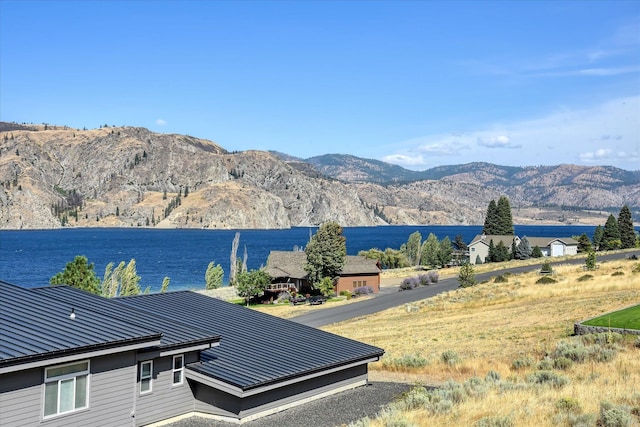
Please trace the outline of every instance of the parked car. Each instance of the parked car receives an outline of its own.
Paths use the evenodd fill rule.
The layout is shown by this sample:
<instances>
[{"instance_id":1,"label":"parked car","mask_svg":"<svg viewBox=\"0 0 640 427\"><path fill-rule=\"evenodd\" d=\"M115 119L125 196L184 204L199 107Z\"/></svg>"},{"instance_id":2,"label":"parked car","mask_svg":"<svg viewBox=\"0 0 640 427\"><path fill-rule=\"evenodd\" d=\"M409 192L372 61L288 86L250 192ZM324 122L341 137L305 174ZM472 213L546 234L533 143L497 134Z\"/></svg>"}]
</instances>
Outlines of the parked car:
<instances>
[{"instance_id":1,"label":"parked car","mask_svg":"<svg viewBox=\"0 0 640 427\"><path fill-rule=\"evenodd\" d=\"M307 298L305 296L299 295L300 296L291 297L289 301L290 301L291 304L296 305L304 304L307 302Z\"/></svg>"},{"instance_id":2,"label":"parked car","mask_svg":"<svg viewBox=\"0 0 640 427\"><path fill-rule=\"evenodd\" d=\"M313 296L309 298L309 304L312 305L320 305L326 302L326 298L323 296Z\"/></svg>"}]
</instances>

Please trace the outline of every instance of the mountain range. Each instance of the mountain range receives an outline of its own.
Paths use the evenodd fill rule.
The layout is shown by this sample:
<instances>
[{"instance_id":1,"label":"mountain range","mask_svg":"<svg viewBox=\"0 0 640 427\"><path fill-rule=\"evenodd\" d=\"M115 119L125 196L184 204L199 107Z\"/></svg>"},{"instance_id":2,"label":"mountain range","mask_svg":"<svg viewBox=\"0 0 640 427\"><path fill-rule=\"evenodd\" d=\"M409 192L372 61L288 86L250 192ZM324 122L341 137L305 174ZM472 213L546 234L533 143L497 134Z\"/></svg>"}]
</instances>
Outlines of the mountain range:
<instances>
[{"instance_id":1,"label":"mountain range","mask_svg":"<svg viewBox=\"0 0 640 427\"><path fill-rule=\"evenodd\" d=\"M331 219L345 226L450 224L455 225L482 224L488 203L504 194L510 199L515 224L604 224L609 213L617 214L626 203L637 218L640 211L640 171L628 171L609 166L582 166L565 164L553 166L517 167L482 163L442 166L422 171L414 171L380 161L341 154L330 154L304 159L273 151L254 151L230 152L214 142L188 135L160 134L138 127L103 127L89 130L47 125L32 125L1 122L0 127L0 229L33 229L67 227L247 228L282 228L316 225Z\"/></svg>"}]
</instances>

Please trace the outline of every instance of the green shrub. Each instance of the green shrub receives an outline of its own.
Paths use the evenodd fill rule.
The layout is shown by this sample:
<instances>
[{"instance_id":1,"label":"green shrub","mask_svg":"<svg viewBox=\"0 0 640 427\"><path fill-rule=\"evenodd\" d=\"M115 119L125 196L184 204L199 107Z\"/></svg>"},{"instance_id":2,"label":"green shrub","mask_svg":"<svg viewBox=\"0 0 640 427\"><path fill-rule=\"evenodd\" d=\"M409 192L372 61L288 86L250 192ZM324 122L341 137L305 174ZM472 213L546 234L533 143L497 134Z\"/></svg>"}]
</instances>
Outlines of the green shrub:
<instances>
[{"instance_id":1,"label":"green shrub","mask_svg":"<svg viewBox=\"0 0 640 427\"><path fill-rule=\"evenodd\" d=\"M632 270L632 273L640 273L640 263L639 263L635 264L635 265Z\"/></svg>"},{"instance_id":2,"label":"green shrub","mask_svg":"<svg viewBox=\"0 0 640 427\"><path fill-rule=\"evenodd\" d=\"M611 274L612 277L617 276L623 276L624 274L625 273L621 271L617 271Z\"/></svg>"},{"instance_id":3,"label":"green shrub","mask_svg":"<svg viewBox=\"0 0 640 427\"><path fill-rule=\"evenodd\" d=\"M446 350L441 354L441 358L443 362L450 365L454 365L460 362L460 358L457 352L456 352L452 350Z\"/></svg>"},{"instance_id":4,"label":"green shrub","mask_svg":"<svg viewBox=\"0 0 640 427\"><path fill-rule=\"evenodd\" d=\"M542 264L540 272L543 273L548 274L553 272L553 270L550 263L548 262L546 262Z\"/></svg>"},{"instance_id":5,"label":"green shrub","mask_svg":"<svg viewBox=\"0 0 640 427\"><path fill-rule=\"evenodd\" d=\"M508 282L508 278L504 275L499 275L494 278L494 283L504 283Z\"/></svg>"},{"instance_id":6,"label":"green shrub","mask_svg":"<svg viewBox=\"0 0 640 427\"><path fill-rule=\"evenodd\" d=\"M550 284L557 283L557 281L551 277L547 276L546 276L539 278L536 282L536 284Z\"/></svg>"},{"instance_id":7,"label":"green shrub","mask_svg":"<svg viewBox=\"0 0 640 427\"><path fill-rule=\"evenodd\" d=\"M582 363L587 359L589 353L588 351L581 342L576 342L562 341L558 343L556 348L552 356L554 360L562 357L569 359L575 362Z\"/></svg>"},{"instance_id":8,"label":"green shrub","mask_svg":"<svg viewBox=\"0 0 640 427\"><path fill-rule=\"evenodd\" d=\"M573 363L574 362L570 359L565 357L558 357L558 358L554 360L554 368L557 369L562 370L566 370L572 367Z\"/></svg>"},{"instance_id":9,"label":"green shrub","mask_svg":"<svg viewBox=\"0 0 640 427\"><path fill-rule=\"evenodd\" d=\"M486 382L491 382L496 383L500 381L501 377L499 373L493 370L491 370L486 374L485 379ZM640 336L638 340L638 341L640 345Z\"/></svg>"},{"instance_id":10,"label":"green shrub","mask_svg":"<svg viewBox=\"0 0 640 427\"><path fill-rule=\"evenodd\" d=\"M567 378L552 371L537 371L527 376L527 382L535 384L543 384L550 385L555 388L560 388L564 386L569 382Z\"/></svg>"},{"instance_id":11,"label":"green shrub","mask_svg":"<svg viewBox=\"0 0 640 427\"><path fill-rule=\"evenodd\" d=\"M528 356L523 356L525 357L520 357L512 361L512 369L517 370L530 367L534 365L534 360L532 357Z\"/></svg>"},{"instance_id":12,"label":"green shrub","mask_svg":"<svg viewBox=\"0 0 640 427\"><path fill-rule=\"evenodd\" d=\"M587 274L582 276L577 279L578 282L582 282L587 281L593 279L593 275Z\"/></svg>"},{"instance_id":13,"label":"green shrub","mask_svg":"<svg viewBox=\"0 0 640 427\"><path fill-rule=\"evenodd\" d=\"M537 367L538 370L549 370L553 369L554 365L554 360L547 356L542 359L542 360L538 362Z\"/></svg>"},{"instance_id":14,"label":"green shrub","mask_svg":"<svg viewBox=\"0 0 640 427\"><path fill-rule=\"evenodd\" d=\"M604 427L630 427L633 420L629 410L625 407L621 406L616 406L608 402L602 402L600 406L600 416L598 424Z\"/></svg>"},{"instance_id":15,"label":"green shrub","mask_svg":"<svg viewBox=\"0 0 640 427\"><path fill-rule=\"evenodd\" d=\"M516 425L510 417L504 416L491 416L489 417L484 417L480 419L474 423L474 427L512 427Z\"/></svg>"},{"instance_id":16,"label":"green shrub","mask_svg":"<svg viewBox=\"0 0 640 427\"><path fill-rule=\"evenodd\" d=\"M570 397L565 397L557 401L555 407L556 405L557 410L561 412L572 413L578 414L582 412L582 409L578 400Z\"/></svg>"},{"instance_id":17,"label":"green shrub","mask_svg":"<svg viewBox=\"0 0 640 427\"><path fill-rule=\"evenodd\" d=\"M388 359L383 359L383 367L404 368L421 368L426 366L430 363L427 359L418 354L405 354L400 357L396 358Z\"/></svg>"}]
</instances>

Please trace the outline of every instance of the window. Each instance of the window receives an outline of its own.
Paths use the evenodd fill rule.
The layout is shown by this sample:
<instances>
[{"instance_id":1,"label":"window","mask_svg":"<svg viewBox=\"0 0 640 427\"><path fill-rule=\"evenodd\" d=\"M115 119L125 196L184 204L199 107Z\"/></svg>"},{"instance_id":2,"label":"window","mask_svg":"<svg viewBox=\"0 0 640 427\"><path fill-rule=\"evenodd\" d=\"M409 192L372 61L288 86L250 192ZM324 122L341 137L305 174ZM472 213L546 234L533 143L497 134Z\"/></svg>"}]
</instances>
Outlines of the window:
<instances>
[{"instance_id":1,"label":"window","mask_svg":"<svg viewBox=\"0 0 640 427\"><path fill-rule=\"evenodd\" d=\"M140 394L150 393L152 390L152 381L153 365L153 361L145 361L140 363Z\"/></svg>"},{"instance_id":2,"label":"window","mask_svg":"<svg viewBox=\"0 0 640 427\"><path fill-rule=\"evenodd\" d=\"M45 369L44 412L44 417L48 417L75 411L88 407L89 367L89 360L84 362L62 365Z\"/></svg>"},{"instance_id":3,"label":"window","mask_svg":"<svg viewBox=\"0 0 640 427\"><path fill-rule=\"evenodd\" d=\"M173 356L173 376L172 385L179 385L183 383L184 359L184 355Z\"/></svg>"}]
</instances>

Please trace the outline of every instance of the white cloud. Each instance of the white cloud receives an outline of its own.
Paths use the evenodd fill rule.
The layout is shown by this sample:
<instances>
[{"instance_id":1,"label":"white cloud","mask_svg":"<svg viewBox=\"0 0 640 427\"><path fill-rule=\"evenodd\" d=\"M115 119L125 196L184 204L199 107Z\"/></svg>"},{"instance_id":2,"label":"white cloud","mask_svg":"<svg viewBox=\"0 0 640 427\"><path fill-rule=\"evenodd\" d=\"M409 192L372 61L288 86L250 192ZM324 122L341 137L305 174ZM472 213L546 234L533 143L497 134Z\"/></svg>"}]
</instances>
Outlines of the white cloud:
<instances>
[{"instance_id":1,"label":"white cloud","mask_svg":"<svg viewBox=\"0 0 640 427\"><path fill-rule=\"evenodd\" d=\"M410 167L415 166L422 166L425 164L424 159L421 155L412 156L400 154L394 154L383 157L382 160L389 163Z\"/></svg>"},{"instance_id":2,"label":"white cloud","mask_svg":"<svg viewBox=\"0 0 640 427\"><path fill-rule=\"evenodd\" d=\"M464 163L480 161L512 166L571 163L611 165L631 170L640 170L640 95L614 100L585 109L570 109L566 107L534 119L489 125L463 133L455 132L423 136L396 144L399 149L384 157L386 161L411 167L422 166L430 167L442 164L438 157L446 155L455 159L452 163Z\"/></svg>"},{"instance_id":3,"label":"white cloud","mask_svg":"<svg viewBox=\"0 0 640 427\"><path fill-rule=\"evenodd\" d=\"M164 126L168 123L163 119L157 119L156 122L157 125L162 126Z\"/></svg>"}]
</instances>

